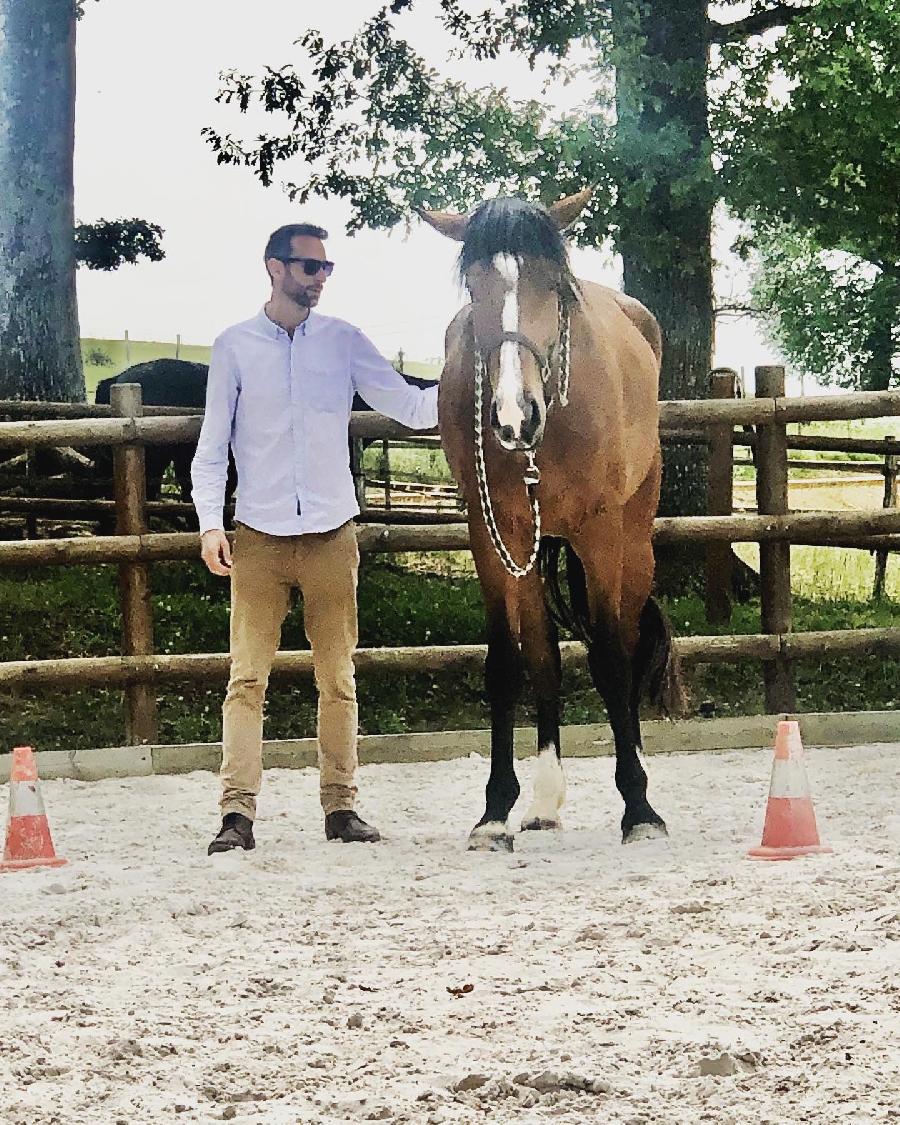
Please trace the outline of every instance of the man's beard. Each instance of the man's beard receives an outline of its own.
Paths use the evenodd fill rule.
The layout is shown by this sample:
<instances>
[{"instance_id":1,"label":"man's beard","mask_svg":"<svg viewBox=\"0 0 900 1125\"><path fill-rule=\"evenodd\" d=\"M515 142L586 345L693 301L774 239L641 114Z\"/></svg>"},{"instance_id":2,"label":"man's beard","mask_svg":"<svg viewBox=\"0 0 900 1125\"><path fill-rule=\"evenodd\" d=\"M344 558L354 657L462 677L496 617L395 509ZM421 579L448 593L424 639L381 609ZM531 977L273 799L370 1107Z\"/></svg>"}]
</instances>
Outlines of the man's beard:
<instances>
[{"instance_id":1,"label":"man's beard","mask_svg":"<svg viewBox=\"0 0 900 1125\"><path fill-rule=\"evenodd\" d=\"M318 298L319 294L312 295L309 287L299 287L289 294L290 298L300 307L310 309Z\"/></svg>"}]
</instances>

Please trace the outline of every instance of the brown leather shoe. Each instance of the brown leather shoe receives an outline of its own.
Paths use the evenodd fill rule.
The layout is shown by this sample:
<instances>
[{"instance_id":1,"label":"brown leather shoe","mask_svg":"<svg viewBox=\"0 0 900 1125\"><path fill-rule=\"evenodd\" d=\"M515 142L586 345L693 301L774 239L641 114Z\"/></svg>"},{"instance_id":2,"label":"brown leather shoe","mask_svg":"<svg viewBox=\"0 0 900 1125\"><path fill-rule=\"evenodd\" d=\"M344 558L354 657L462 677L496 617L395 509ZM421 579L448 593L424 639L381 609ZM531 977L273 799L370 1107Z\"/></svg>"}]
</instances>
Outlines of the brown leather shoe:
<instances>
[{"instance_id":1,"label":"brown leather shoe","mask_svg":"<svg viewBox=\"0 0 900 1125\"><path fill-rule=\"evenodd\" d=\"M363 822L353 810L340 810L326 815L325 822L325 831L327 840L340 840L344 842L376 842L381 839L379 831L375 827Z\"/></svg>"},{"instance_id":2,"label":"brown leather shoe","mask_svg":"<svg viewBox=\"0 0 900 1125\"><path fill-rule=\"evenodd\" d=\"M208 848L208 855L232 850L236 848L251 850L255 848L255 841L253 833L253 822L243 814L237 813L228 813L223 817L221 829Z\"/></svg>"}]
</instances>

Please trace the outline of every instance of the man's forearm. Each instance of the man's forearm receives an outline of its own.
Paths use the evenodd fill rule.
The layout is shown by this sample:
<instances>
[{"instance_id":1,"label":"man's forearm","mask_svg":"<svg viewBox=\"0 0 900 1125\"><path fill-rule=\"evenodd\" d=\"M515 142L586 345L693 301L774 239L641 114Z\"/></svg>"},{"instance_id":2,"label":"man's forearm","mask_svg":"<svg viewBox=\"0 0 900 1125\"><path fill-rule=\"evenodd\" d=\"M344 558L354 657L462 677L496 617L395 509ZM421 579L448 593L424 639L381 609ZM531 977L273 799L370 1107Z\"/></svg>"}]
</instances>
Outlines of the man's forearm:
<instances>
[{"instance_id":1,"label":"man's forearm","mask_svg":"<svg viewBox=\"0 0 900 1125\"><path fill-rule=\"evenodd\" d=\"M198 518L200 533L224 528L224 502L227 472L227 460L221 467L217 464L204 464L195 457L191 470L193 487L192 498Z\"/></svg>"}]
</instances>

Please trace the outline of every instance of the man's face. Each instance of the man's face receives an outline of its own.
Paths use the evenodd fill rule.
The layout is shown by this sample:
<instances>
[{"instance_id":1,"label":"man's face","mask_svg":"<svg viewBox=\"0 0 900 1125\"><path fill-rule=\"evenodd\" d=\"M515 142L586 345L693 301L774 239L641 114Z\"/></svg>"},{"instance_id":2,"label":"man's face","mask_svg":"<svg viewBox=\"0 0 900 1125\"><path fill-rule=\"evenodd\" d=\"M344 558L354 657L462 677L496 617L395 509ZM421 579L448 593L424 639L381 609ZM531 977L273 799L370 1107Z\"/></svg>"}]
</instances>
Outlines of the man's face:
<instances>
[{"instance_id":1,"label":"man's face","mask_svg":"<svg viewBox=\"0 0 900 1125\"><path fill-rule=\"evenodd\" d=\"M292 300L301 307L312 308L318 303L326 278L325 269L318 269L313 275L307 274L307 261L320 262L324 264L327 259L324 245L319 239L309 236L295 236L291 241L291 258L305 259L305 261L282 262L276 259L270 260L270 270L274 289Z\"/></svg>"}]
</instances>

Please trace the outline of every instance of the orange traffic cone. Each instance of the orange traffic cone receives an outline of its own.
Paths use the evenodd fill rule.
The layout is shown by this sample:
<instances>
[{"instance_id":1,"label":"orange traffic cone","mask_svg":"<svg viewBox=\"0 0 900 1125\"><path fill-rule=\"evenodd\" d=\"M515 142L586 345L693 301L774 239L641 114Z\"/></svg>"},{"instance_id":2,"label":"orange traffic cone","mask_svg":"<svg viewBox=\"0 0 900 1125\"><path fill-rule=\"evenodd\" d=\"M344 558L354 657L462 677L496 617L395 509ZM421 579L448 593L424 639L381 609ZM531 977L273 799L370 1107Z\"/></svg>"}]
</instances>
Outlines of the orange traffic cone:
<instances>
[{"instance_id":1,"label":"orange traffic cone","mask_svg":"<svg viewBox=\"0 0 900 1125\"><path fill-rule=\"evenodd\" d=\"M761 845L748 851L748 857L771 860L783 860L805 855L831 852L832 848L821 845L805 765L798 721L779 721L777 731L771 782Z\"/></svg>"},{"instance_id":2,"label":"orange traffic cone","mask_svg":"<svg viewBox=\"0 0 900 1125\"><path fill-rule=\"evenodd\" d=\"M19 870L40 866L60 866L66 863L65 859L56 856L40 790L36 764L31 746L13 749L13 760L10 778L10 807L4 855L0 867L0 871Z\"/></svg>"}]
</instances>

